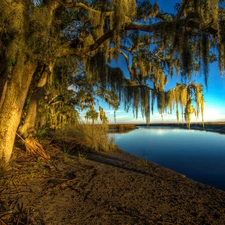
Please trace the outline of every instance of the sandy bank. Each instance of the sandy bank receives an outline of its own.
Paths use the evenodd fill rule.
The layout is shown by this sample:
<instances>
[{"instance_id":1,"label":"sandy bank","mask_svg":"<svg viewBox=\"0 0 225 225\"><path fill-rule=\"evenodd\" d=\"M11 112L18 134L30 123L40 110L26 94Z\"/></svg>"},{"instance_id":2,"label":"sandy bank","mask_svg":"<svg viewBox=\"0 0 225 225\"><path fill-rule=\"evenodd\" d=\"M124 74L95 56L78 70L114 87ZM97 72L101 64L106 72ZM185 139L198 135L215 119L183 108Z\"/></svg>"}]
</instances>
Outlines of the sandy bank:
<instances>
[{"instance_id":1,"label":"sandy bank","mask_svg":"<svg viewBox=\"0 0 225 225\"><path fill-rule=\"evenodd\" d=\"M221 225L225 224L225 192L216 189L193 181L175 172L139 158L117 149L106 154L102 153L98 153L79 156L66 155L61 152L52 146L48 146L48 150L51 155L51 160L38 160L15 149L14 159L12 160L11 167L0 179L1 183L0 190L0 218L7 224L14 224L19 221L19 224L54 224L65 225L71 224L94 225L99 224L110 225L127 224L131 225L136 224L200 224Z\"/></svg>"}]
</instances>

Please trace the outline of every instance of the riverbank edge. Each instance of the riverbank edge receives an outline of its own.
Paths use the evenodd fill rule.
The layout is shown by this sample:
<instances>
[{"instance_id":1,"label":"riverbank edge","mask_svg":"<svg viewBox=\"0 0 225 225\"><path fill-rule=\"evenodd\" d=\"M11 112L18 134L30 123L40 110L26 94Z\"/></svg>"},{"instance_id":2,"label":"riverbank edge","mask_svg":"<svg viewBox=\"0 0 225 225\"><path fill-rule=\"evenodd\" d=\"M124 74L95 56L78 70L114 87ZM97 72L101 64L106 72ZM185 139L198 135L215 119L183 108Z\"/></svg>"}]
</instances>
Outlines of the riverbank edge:
<instances>
[{"instance_id":1,"label":"riverbank edge","mask_svg":"<svg viewBox=\"0 0 225 225\"><path fill-rule=\"evenodd\" d=\"M106 153L96 152L86 155L73 155L65 154L54 146L47 144L46 148L51 156L51 160L41 160L26 154L17 148L13 149L15 154L12 160L11 168L3 179L5 186L1 189L0 222L8 222L5 224L15 224L20 220L23 225L29 218L29 224L59 224L64 225L71 224L100 224L104 225L131 224L206 224L215 225L222 224L225 219L225 192L221 190L208 186L192 180L179 173L133 155L122 150L115 146L115 150L110 151Z\"/></svg>"}]
</instances>

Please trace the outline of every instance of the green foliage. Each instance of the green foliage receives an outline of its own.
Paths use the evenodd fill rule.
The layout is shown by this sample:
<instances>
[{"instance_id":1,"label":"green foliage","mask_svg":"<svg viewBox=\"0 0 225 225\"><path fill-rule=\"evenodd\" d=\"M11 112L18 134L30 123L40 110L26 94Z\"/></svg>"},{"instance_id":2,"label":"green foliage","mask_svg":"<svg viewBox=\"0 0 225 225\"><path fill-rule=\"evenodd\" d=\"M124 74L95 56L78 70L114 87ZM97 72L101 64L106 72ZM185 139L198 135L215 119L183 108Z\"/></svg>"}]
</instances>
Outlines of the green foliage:
<instances>
[{"instance_id":1,"label":"green foliage","mask_svg":"<svg viewBox=\"0 0 225 225\"><path fill-rule=\"evenodd\" d=\"M40 138L45 138L49 136L50 134L49 129L45 127L43 128L37 129L36 134L37 137Z\"/></svg>"},{"instance_id":2,"label":"green foliage","mask_svg":"<svg viewBox=\"0 0 225 225\"><path fill-rule=\"evenodd\" d=\"M96 122L98 118L98 113L94 108L93 106L89 111L86 112L85 119L89 120L90 118L92 120L92 124L94 124L95 120Z\"/></svg>"},{"instance_id":3,"label":"green foliage","mask_svg":"<svg viewBox=\"0 0 225 225\"><path fill-rule=\"evenodd\" d=\"M34 73L30 93L36 86L40 73L40 69L51 62L55 65L53 73L49 75L44 95L38 107L37 128L49 127L55 129L70 124L76 124L78 116L75 108L88 110L86 118L95 121L98 115L94 106L99 96L116 110L123 101L126 111L132 109L136 118L140 110L148 125L150 121L150 104L154 105L156 100L159 113L163 115L168 108L171 114L175 104L177 117L184 118L190 123L190 112L196 112L196 116L202 115L203 121L204 109L203 88L192 82L193 73L204 72L206 88L208 80L208 67L210 62L218 60L221 74L223 74L225 67L225 33L223 28L225 16L224 9L217 0L195 1L183 1L180 5L176 5L177 14L165 13L160 9L157 2L153 5L148 1L123 0L101 1L55 1L29 1L25 0L17 1L2 1L0 12L0 74L1 78L0 87L0 97L7 79L17 75L16 69L20 66L21 62L36 61L38 65L36 73ZM165 91L165 86L168 81L168 75L173 76L174 71L182 78L182 85L178 85L170 90ZM128 71L127 75L119 68L110 67L109 62L124 58ZM99 111L101 120L105 124L107 119L101 107ZM27 96L27 104L29 104L29 96Z\"/></svg>"}]
</instances>

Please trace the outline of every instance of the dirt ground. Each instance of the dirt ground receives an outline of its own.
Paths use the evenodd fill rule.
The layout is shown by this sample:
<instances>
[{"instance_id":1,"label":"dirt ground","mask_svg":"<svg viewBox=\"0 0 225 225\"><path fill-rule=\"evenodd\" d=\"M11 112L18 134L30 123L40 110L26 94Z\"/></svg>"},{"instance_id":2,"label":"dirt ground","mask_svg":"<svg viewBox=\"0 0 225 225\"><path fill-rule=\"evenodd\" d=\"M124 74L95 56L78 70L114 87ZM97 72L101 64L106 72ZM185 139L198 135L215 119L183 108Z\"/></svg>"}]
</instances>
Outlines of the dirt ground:
<instances>
[{"instance_id":1,"label":"dirt ground","mask_svg":"<svg viewBox=\"0 0 225 225\"><path fill-rule=\"evenodd\" d=\"M99 153L71 155L64 153L55 147L49 145L45 146L52 159L47 160L37 159L36 157L28 155L20 149L15 147L12 161L8 168L4 171L0 171L0 224L19 224L68 225L72 224L79 225L145 225L152 224L169 225L171 224L184 225L188 224L193 225L221 225L225 224L225 192L193 181L186 178L182 175L161 167L151 162L141 159L117 149L108 153Z\"/></svg>"}]
</instances>

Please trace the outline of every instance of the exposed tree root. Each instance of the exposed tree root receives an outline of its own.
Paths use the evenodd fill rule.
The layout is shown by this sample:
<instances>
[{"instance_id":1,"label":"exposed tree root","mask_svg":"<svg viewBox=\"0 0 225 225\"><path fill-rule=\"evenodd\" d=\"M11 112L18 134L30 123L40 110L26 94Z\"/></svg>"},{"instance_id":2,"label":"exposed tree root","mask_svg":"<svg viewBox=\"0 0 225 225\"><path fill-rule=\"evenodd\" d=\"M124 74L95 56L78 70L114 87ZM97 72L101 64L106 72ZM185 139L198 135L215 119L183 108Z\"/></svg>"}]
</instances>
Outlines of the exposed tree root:
<instances>
[{"instance_id":1,"label":"exposed tree root","mask_svg":"<svg viewBox=\"0 0 225 225\"><path fill-rule=\"evenodd\" d=\"M49 159L50 157L45 151L43 147L35 138L31 137L25 138L27 139L22 138L19 134L17 134L22 140L26 148L27 153L35 155L41 157L45 159Z\"/></svg>"},{"instance_id":2,"label":"exposed tree root","mask_svg":"<svg viewBox=\"0 0 225 225\"><path fill-rule=\"evenodd\" d=\"M24 145L25 143L26 150L29 154L33 154L41 157L45 159L49 159L50 157L45 151L43 147L35 138L29 137L24 140Z\"/></svg>"}]
</instances>

